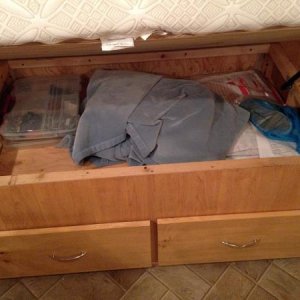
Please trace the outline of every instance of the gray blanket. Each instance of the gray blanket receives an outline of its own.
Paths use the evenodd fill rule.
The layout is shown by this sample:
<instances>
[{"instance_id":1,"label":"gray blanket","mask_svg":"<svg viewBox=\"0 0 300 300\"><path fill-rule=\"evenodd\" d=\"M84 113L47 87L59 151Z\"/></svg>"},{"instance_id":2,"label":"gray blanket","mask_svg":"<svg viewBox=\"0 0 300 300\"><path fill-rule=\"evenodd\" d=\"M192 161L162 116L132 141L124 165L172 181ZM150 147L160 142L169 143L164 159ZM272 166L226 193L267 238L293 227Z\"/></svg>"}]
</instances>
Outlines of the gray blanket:
<instances>
[{"instance_id":1,"label":"gray blanket","mask_svg":"<svg viewBox=\"0 0 300 300\"><path fill-rule=\"evenodd\" d=\"M98 70L93 75L88 86L86 107L80 119L73 146L72 157L76 163L80 163L88 159L100 166L127 160L130 165L196 161L224 159L233 142L249 118L249 113L241 108L231 105L198 83L190 80L183 80L163 78L157 75L127 71L116 71Z\"/></svg>"}]
</instances>

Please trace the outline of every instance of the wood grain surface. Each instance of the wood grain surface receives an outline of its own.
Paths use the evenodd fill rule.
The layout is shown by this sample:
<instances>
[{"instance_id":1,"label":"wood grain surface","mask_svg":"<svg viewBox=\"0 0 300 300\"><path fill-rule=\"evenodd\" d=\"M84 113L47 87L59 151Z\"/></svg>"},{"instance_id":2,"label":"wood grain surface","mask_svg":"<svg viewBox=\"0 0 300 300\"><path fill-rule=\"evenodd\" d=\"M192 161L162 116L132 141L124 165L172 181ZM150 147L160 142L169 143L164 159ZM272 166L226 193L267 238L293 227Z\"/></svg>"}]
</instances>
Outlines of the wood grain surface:
<instances>
[{"instance_id":1,"label":"wood grain surface","mask_svg":"<svg viewBox=\"0 0 300 300\"><path fill-rule=\"evenodd\" d=\"M185 264L207 262L236 261L243 260L253 260L269 258L292 257L298 257L300 254L300 211L290 211L286 212L272 212L248 214L225 215L201 217L163 219L158 220L158 260L160 265L181 264ZM236 245L239 247L230 247L223 242ZM246 244L250 247L241 247Z\"/></svg>"},{"instance_id":2,"label":"wood grain surface","mask_svg":"<svg viewBox=\"0 0 300 300\"><path fill-rule=\"evenodd\" d=\"M151 266L150 225L149 221L136 222L81 226L12 231L4 231L0 232L0 278L27 276L46 274L51 274L68 273L100 270L134 268L147 267Z\"/></svg>"}]
</instances>

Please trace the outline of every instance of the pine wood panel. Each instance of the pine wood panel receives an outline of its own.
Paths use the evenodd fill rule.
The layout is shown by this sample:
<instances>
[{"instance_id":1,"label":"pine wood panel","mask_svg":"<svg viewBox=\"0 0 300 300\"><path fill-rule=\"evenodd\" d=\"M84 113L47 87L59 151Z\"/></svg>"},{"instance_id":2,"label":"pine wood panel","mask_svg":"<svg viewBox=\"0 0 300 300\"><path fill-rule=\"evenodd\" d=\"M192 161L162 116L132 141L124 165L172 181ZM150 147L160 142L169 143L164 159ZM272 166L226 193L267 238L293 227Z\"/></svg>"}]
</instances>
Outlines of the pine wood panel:
<instances>
[{"instance_id":1,"label":"pine wood panel","mask_svg":"<svg viewBox=\"0 0 300 300\"><path fill-rule=\"evenodd\" d=\"M278 44L273 44L270 48L270 55L272 59L277 66L285 80L286 80L293 76L297 71L297 69L287 56L285 51L283 47L284 47L284 45Z\"/></svg>"},{"instance_id":2,"label":"pine wood panel","mask_svg":"<svg viewBox=\"0 0 300 300\"><path fill-rule=\"evenodd\" d=\"M300 173L300 157L288 157L286 158L260 159L254 159L234 161L222 161L135 167L128 167L60 172L31 174L12 176L9 185L0 186L1 201L0 222L0 230L60 226L141 220L185 216L280 210L287 210L300 209L300 186L298 181Z\"/></svg>"},{"instance_id":3,"label":"pine wood panel","mask_svg":"<svg viewBox=\"0 0 300 300\"><path fill-rule=\"evenodd\" d=\"M136 268L151 266L150 225L149 221L137 222L109 224L54 228L12 231L0 232L0 278L51 274L66 273L112 269ZM85 253L87 253L80 258L75 259L75 256ZM70 261L59 261L55 259L65 260L70 259Z\"/></svg>"},{"instance_id":4,"label":"pine wood panel","mask_svg":"<svg viewBox=\"0 0 300 300\"><path fill-rule=\"evenodd\" d=\"M296 66L291 62L284 49L284 45L279 44L275 44L271 46L270 51L270 55L273 61L277 67L282 76L285 82L287 80L297 73L298 70ZM287 104L292 106L299 107L300 105L300 80L298 79L299 80L295 81L291 89L288 94L287 99Z\"/></svg>"},{"instance_id":5,"label":"pine wood panel","mask_svg":"<svg viewBox=\"0 0 300 300\"><path fill-rule=\"evenodd\" d=\"M300 53L299 49L300 45L300 41L288 41L281 44L288 56L291 62L295 65L297 69L300 69Z\"/></svg>"},{"instance_id":6,"label":"pine wood panel","mask_svg":"<svg viewBox=\"0 0 300 300\"><path fill-rule=\"evenodd\" d=\"M32 146L16 148L17 147L4 147L3 151L0 157L0 176L7 175L27 174L41 172L49 172L70 171L84 169L92 169L96 167L91 164L87 163L79 166L74 163L70 156L69 149L58 148L54 145L49 146L42 146L36 147Z\"/></svg>"},{"instance_id":7,"label":"pine wood panel","mask_svg":"<svg viewBox=\"0 0 300 300\"><path fill-rule=\"evenodd\" d=\"M284 48L284 51L288 57L289 59L298 71L300 70L300 50L299 52L300 45L300 41L293 41L289 42L285 42L280 45ZM294 87L289 93L289 101L291 105L298 107L300 107L300 98L299 91L300 93L300 88L299 79L296 84L296 90Z\"/></svg>"},{"instance_id":8,"label":"pine wood panel","mask_svg":"<svg viewBox=\"0 0 300 300\"><path fill-rule=\"evenodd\" d=\"M230 56L237 55L258 54L267 53L269 52L270 44L264 44L260 45L241 46L231 47L225 47L179 51L152 52L131 54L127 54L111 55L112 54L93 56L86 56L72 57L56 58L40 59L12 60L8 61L8 64L11 69L19 69L43 67L70 66L93 65L123 63L134 63L138 62L161 61L185 59L190 59L207 57Z\"/></svg>"},{"instance_id":9,"label":"pine wood panel","mask_svg":"<svg viewBox=\"0 0 300 300\"><path fill-rule=\"evenodd\" d=\"M256 44L294 40L300 39L300 28L282 28L274 28L257 31L214 33L195 36L175 36L171 35L166 37L152 37L146 41L140 40L135 41L135 47L112 52L115 54L120 53L133 53L155 51L163 51L177 49L189 49L226 46L239 45ZM77 40L52 45L48 45L33 43L20 46L4 46L0 47L0 59L36 58L39 57L61 57L81 55L95 55L102 53L100 40L95 41Z\"/></svg>"},{"instance_id":10,"label":"pine wood panel","mask_svg":"<svg viewBox=\"0 0 300 300\"><path fill-rule=\"evenodd\" d=\"M289 212L274 212L247 214L228 215L200 217L164 219L158 220L158 257L160 265L193 263L227 261L252 260L269 258L292 257L296 257L300 256L300 211L291 211ZM252 243L252 246L243 248L234 248L226 246L221 242L226 242L240 246Z\"/></svg>"}]
</instances>

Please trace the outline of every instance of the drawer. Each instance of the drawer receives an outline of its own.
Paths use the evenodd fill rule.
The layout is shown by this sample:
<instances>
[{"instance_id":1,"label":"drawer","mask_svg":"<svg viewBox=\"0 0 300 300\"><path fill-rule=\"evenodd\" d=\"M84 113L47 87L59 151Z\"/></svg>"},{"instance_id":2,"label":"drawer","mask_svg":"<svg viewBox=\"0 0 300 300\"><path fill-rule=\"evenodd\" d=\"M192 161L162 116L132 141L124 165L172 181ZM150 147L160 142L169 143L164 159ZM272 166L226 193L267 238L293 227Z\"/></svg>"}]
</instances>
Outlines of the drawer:
<instances>
[{"instance_id":1,"label":"drawer","mask_svg":"<svg viewBox=\"0 0 300 300\"><path fill-rule=\"evenodd\" d=\"M130 222L109 224L76 226L68 227L25 230L0 232L0 278L26 276L79 272L112 269L138 268L151 266L150 221L141 221L139 222Z\"/></svg>"},{"instance_id":2,"label":"drawer","mask_svg":"<svg viewBox=\"0 0 300 300\"><path fill-rule=\"evenodd\" d=\"M287 257L300 257L300 211L288 211L286 212L276 212L228 215L196 217L162 219L158 220L158 260L160 265L198 263L207 262L235 261Z\"/></svg>"}]
</instances>

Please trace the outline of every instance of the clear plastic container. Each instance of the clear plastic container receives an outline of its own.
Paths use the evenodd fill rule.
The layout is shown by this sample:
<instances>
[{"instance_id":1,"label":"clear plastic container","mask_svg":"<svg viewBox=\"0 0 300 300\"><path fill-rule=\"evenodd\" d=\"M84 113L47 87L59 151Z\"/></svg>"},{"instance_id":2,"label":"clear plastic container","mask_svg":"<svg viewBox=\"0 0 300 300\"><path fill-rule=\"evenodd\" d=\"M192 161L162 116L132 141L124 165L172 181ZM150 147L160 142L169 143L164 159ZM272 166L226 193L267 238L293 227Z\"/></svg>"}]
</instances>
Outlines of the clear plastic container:
<instances>
[{"instance_id":1,"label":"clear plastic container","mask_svg":"<svg viewBox=\"0 0 300 300\"><path fill-rule=\"evenodd\" d=\"M272 99L272 100L281 104L283 103L281 97L276 90L272 86L263 76L260 72L254 70L244 71L231 73L203 76L195 76L191 78L198 81L214 92L222 96L225 100L235 104L239 104L243 100L245 96L250 96L268 98Z\"/></svg>"},{"instance_id":2,"label":"clear plastic container","mask_svg":"<svg viewBox=\"0 0 300 300\"><path fill-rule=\"evenodd\" d=\"M67 76L47 77L32 77L16 80L14 86L15 105L10 113L5 116L1 132L4 138L9 141L14 141L43 139L61 137L76 130L79 117L78 111L81 87L80 82L80 77L75 75L65 75Z\"/></svg>"}]
</instances>

